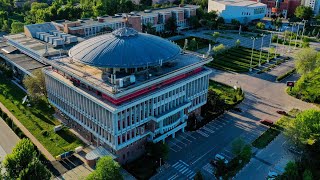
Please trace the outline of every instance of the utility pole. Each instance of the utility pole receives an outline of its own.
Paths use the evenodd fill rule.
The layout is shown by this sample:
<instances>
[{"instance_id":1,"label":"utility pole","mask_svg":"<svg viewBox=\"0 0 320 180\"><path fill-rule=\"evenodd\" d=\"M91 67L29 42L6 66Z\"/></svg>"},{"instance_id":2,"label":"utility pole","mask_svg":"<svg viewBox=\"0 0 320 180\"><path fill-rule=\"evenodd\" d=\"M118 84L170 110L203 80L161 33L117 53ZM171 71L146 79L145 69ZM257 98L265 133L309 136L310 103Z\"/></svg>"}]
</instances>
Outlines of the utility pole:
<instances>
[{"instance_id":1,"label":"utility pole","mask_svg":"<svg viewBox=\"0 0 320 180\"><path fill-rule=\"evenodd\" d=\"M252 69L252 65L253 57L253 53L255 41L257 38L258 37L251 37L252 41L253 39L252 51L250 64L250 68L249 70L251 73Z\"/></svg>"},{"instance_id":2,"label":"utility pole","mask_svg":"<svg viewBox=\"0 0 320 180\"><path fill-rule=\"evenodd\" d=\"M272 42L273 32L271 32L270 36L271 34L269 45L268 53L267 62L269 63L270 54L270 50Z\"/></svg>"},{"instance_id":3,"label":"utility pole","mask_svg":"<svg viewBox=\"0 0 320 180\"><path fill-rule=\"evenodd\" d=\"M299 30L300 24L298 22L298 27L296 36L295 45L294 49L296 49L298 37L299 35Z\"/></svg>"},{"instance_id":4,"label":"utility pole","mask_svg":"<svg viewBox=\"0 0 320 180\"><path fill-rule=\"evenodd\" d=\"M286 31L288 28L289 27L285 26L284 36L283 41L283 57L285 54L285 47L286 35Z\"/></svg>"},{"instance_id":5,"label":"utility pole","mask_svg":"<svg viewBox=\"0 0 320 180\"><path fill-rule=\"evenodd\" d=\"M291 44L293 32L293 28L296 24L297 23L293 23L292 26L291 31L289 44L288 51L289 53L291 50Z\"/></svg>"},{"instance_id":6,"label":"utility pole","mask_svg":"<svg viewBox=\"0 0 320 180\"><path fill-rule=\"evenodd\" d=\"M302 22L304 23L303 28L302 34L301 38L300 47L302 47L302 43L304 35L305 29L305 25L308 20L304 20L303 18Z\"/></svg>"},{"instance_id":7,"label":"utility pole","mask_svg":"<svg viewBox=\"0 0 320 180\"><path fill-rule=\"evenodd\" d=\"M261 46L260 51L259 64L259 68L261 65L261 58L262 54L263 42L264 38L266 35L262 33L261 35L262 37Z\"/></svg>"},{"instance_id":8,"label":"utility pole","mask_svg":"<svg viewBox=\"0 0 320 180\"><path fill-rule=\"evenodd\" d=\"M281 30L279 27L278 31L279 29L279 32L277 36L277 39L275 51L275 58L277 58L277 51L279 39L279 35Z\"/></svg>"}]
</instances>

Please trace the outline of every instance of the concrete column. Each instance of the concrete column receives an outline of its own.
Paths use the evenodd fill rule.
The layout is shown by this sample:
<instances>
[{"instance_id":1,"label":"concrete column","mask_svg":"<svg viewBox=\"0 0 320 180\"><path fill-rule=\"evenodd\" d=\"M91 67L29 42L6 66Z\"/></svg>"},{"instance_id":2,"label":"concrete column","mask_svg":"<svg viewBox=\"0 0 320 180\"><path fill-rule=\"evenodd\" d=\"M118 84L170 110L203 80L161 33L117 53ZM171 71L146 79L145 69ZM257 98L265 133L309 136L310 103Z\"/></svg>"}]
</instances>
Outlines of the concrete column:
<instances>
[{"instance_id":1,"label":"concrete column","mask_svg":"<svg viewBox=\"0 0 320 180\"><path fill-rule=\"evenodd\" d=\"M180 117L182 124L185 120L184 117L184 113L182 109L180 112Z\"/></svg>"},{"instance_id":2,"label":"concrete column","mask_svg":"<svg viewBox=\"0 0 320 180\"><path fill-rule=\"evenodd\" d=\"M186 127L182 128L182 132L184 133L185 132L185 128Z\"/></svg>"},{"instance_id":3,"label":"concrete column","mask_svg":"<svg viewBox=\"0 0 320 180\"><path fill-rule=\"evenodd\" d=\"M175 133L173 133L172 136L172 138L175 138Z\"/></svg>"},{"instance_id":4,"label":"concrete column","mask_svg":"<svg viewBox=\"0 0 320 180\"><path fill-rule=\"evenodd\" d=\"M162 119L159 123L159 125L160 133L163 134L164 133L163 128L163 121Z\"/></svg>"}]
</instances>

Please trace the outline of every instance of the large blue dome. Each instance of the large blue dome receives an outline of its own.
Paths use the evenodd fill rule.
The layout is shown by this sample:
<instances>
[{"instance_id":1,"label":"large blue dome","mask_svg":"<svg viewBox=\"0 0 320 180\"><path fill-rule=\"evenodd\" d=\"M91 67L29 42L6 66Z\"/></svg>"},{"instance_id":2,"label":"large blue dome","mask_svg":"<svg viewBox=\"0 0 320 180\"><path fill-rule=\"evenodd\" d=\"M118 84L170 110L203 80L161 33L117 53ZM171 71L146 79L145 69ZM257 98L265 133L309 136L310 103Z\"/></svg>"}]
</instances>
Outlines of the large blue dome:
<instances>
[{"instance_id":1,"label":"large blue dome","mask_svg":"<svg viewBox=\"0 0 320 180\"><path fill-rule=\"evenodd\" d=\"M165 39L152 35L143 33L139 33L135 30L131 28L125 27L126 28L121 28L111 33L95 37L84 41L71 48L68 55L75 60L91 66L115 68L133 68L158 65L162 59L163 63L174 59L181 51L179 46Z\"/></svg>"}]
</instances>

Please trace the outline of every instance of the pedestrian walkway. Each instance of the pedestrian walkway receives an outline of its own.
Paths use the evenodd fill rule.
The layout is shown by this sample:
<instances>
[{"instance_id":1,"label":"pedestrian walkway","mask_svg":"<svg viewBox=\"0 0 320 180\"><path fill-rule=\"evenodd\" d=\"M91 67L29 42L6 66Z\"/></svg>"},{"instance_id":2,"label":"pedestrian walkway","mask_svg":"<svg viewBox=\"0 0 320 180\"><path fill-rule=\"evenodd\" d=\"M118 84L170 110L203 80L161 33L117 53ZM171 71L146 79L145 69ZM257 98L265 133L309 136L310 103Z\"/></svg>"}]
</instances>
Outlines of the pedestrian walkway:
<instances>
[{"instance_id":1,"label":"pedestrian walkway","mask_svg":"<svg viewBox=\"0 0 320 180\"><path fill-rule=\"evenodd\" d=\"M4 159L6 155L11 153L13 149L20 139L19 138L5 122L1 117L0 120L0 157L0 162Z\"/></svg>"}]
</instances>

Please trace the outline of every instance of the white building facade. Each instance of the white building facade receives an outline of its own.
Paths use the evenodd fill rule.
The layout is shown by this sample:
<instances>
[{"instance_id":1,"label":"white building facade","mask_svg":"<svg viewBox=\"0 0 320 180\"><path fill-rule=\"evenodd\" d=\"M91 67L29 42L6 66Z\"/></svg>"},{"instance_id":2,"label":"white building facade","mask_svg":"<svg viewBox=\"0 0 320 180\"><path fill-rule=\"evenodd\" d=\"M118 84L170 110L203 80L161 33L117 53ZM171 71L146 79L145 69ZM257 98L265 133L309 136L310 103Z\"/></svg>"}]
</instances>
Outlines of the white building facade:
<instances>
[{"instance_id":1,"label":"white building facade","mask_svg":"<svg viewBox=\"0 0 320 180\"><path fill-rule=\"evenodd\" d=\"M220 16L224 18L226 23L231 23L232 19L234 19L240 21L241 23L245 23L245 24L254 20L260 20L266 15L267 11L267 5L258 2L245 0L232 0L234 1L228 0L209 0L208 3L208 12L213 11L217 11L219 15Z\"/></svg>"},{"instance_id":2,"label":"white building facade","mask_svg":"<svg viewBox=\"0 0 320 180\"><path fill-rule=\"evenodd\" d=\"M314 15L319 15L320 9L320 0L305 0L304 3L304 5L312 8L313 10Z\"/></svg>"},{"instance_id":3,"label":"white building facade","mask_svg":"<svg viewBox=\"0 0 320 180\"><path fill-rule=\"evenodd\" d=\"M103 69L86 65L89 61L79 60L78 52L73 58L75 62L69 60L61 60L57 64L53 63L52 67L44 69L49 101L64 114L68 117L66 123L73 128L85 138L96 146L102 146L115 155L120 163L125 163L134 159L144 153L144 146L147 141L156 143L165 140L168 136L175 137L175 132L184 131L187 123L188 114L193 113L199 114L201 106L206 103L210 70L202 66L211 60L190 54L180 54L180 50L175 51L176 45L169 42L161 42L158 37L156 38L151 35L137 34L131 35L143 38L148 35L152 42L158 41L169 49L162 49L162 53L169 52L164 56L167 57L174 51L174 61L162 62L157 67L157 74L151 71L150 67L156 67L151 62L146 64L146 67L132 68L134 65L125 67L111 68ZM129 74L130 83L126 85L126 77L115 78L121 74ZM96 81L99 77L103 77L106 73L110 81ZM102 35L107 39L112 38L124 40L116 35ZM84 42L75 48L75 50L85 48L89 42ZM149 74L146 80L142 79L146 70ZM105 55L109 57L111 52L118 51L114 49ZM106 40L105 44L112 43L112 40ZM94 48L95 54L101 45ZM120 29L119 34L128 32ZM139 61L132 57L130 62ZM157 47L149 47L157 52ZM73 56L72 48L68 55ZM95 58L90 60L90 62L95 61L99 61ZM143 50L148 54L148 47ZM152 58L159 56L156 53ZM92 76L87 72L93 72ZM126 38L131 39L129 34ZM98 42L96 39L91 42Z\"/></svg>"}]
</instances>

